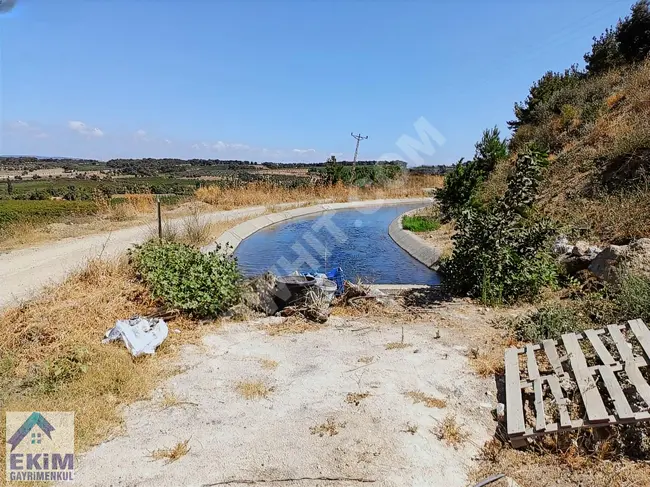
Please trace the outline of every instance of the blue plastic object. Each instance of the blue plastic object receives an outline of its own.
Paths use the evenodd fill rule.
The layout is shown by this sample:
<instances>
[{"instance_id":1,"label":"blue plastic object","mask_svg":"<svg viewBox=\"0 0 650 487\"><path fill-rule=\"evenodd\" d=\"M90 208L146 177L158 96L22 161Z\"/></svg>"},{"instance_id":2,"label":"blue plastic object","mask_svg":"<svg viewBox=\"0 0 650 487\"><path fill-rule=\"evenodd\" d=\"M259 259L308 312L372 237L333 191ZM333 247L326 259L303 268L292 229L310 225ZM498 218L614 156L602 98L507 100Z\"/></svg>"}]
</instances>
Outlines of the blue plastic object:
<instances>
[{"instance_id":1,"label":"blue plastic object","mask_svg":"<svg viewBox=\"0 0 650 487\"><path fill-rule=\"evenodd\" d=\"M336 282L337 286L337 290L335 294L337 296L342 294L344 289L344 278L343 269L339 267L331 270L325 273L328 279L332 280L332 281Z\"/></svg>"}]
</instances>

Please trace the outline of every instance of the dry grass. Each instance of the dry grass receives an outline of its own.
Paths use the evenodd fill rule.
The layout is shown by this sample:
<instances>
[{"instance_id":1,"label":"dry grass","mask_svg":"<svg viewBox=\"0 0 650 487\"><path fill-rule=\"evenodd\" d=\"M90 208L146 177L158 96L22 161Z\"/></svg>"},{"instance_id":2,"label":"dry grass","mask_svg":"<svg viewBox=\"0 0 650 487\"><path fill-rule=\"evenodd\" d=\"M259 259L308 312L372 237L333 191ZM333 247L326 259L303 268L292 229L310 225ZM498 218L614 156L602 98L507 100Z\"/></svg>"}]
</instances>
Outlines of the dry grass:
<instances>
[{"instance_id":1,"label":"dry grass","mask_svg":"<svg viewBox=\"0 0 650 487\"><path fill-rule=\"evenodd\" d=\"M260 365L263 369L272 370L277 368L279 364L279 362L274 360L266 359L260 359L259 361Z\"/></svg>"},{"instance_id":2,"label":"dry grass","mask_svg":"<svg viewBox=\"0 0 650 487\"><path fill-rule=\"evenodd\" d=\"M368 364L370 364L374 362L375 358L372 356L363 356L365 357L360 357L358 360L359 363Z\"/></svg>"},{"instance_id":3,"label":"dry grass","mask_svg":"<svg viewBox=\"0 0 650 487\"><path fill-rule=\"evenodd\" d=\"M221 209L231 209L241 207L293 202L311 202L319 200L348 201L371 199L382 199L412 197L424 197L424 188L441 187L444 179L440 176L417 175L404 178L384 187L358 188L352 188L339 184L330 186L320 185L298 188L289 188L266 182L255 182L239 188L221 188L214 186L199 188L196 192L197 199Z\"/></svg>"},{"instance_id":4,"label":"dry grass","mask_svg":"<svg viewBox=\"0 0 650 487\"><path fill-rule=\"evenodd\" d=\"M197 406L197 404L193 402L187 401L180 398L173 393L169 392L166 392L160 401L160 409L169 409L175 407L186 405L190 405Z\"/></svg>"},{"instance_id":5,"label":"dry grass","mask_svg":"<svg viewBox=\"0 0 650 487\"><path fill-rule=\"evenodd\" d=\"M412 400L414 404L423 403L426 407L431 408L436 408L440 409L445 408L447 404L444 400L427 395L420 391L410 391L403 394Z\"/></svg>"},{"instance_id":6,"label":"dry grass","mask_svg":"<svg viewBox=\"0 0 650 487\"><path fill-rule=\"evenodd\" d=\"M435 433L437 437L448 445L456 448L461 444L469 437L468 433L463 430L453 415L447 415L440 424L436 430Z\"/></svg>"},{"instance_id":7,"label":"dry grass","mask_svg":"<svg viewBox=\"0 0 650 487\"><path fill-rule=\"evenodd\" d=\"M385 345L385 350L391 350L402 349L412 347L412 344L401 342L391 342Z\"/></svg>"},{"instance_id":8,"label":"dry grass","mask_svg":"<svg viewBox=\"0 0 650 487\"><path fill-rule=\"evenodd\" d=\"M250 381L241 381L236 384L235 387L236 392L245 399L248 400L266 398L275 388L267 386L262 380L252 380Z\"/></svg>"},{"instance_id":9,"label":"dry grass","mask_svg":"<svg viewBox=\"0 0 650 487\"><path fill-rule=\"evenodd\" d=\"M58 410L75 412L75 441L78 451L83 451L115 432L122 419L119 406L148 397L156 383L175 372L162 359L173 355L180 344L195 340L211 326L199 327L197 323L185 318L169 319L170 327L181 330L180 334L171 334L159 348L155 356L133 359L122 343L103 345L101 341L106 331L114 322L137 314L147 315L156 309L143 286L135 280L128 265L123 261L91 261L85 268L58 286L46 290L40 298L7 310L0 315L0 401L3 410ZM0 463L4 462L5 448L0 450Z\"/></svg>"},{"instance_id":10,"label":"dry grass","mask_svg":"<svg viewBox=\"0 0 650 487\"><path fill-rule=\"evenodd\" d=\"M470 364L477 374L482 377L491 377L495 375L502 375L505 373L504 356L504 348L499 349L495 348L486 353L478 353L475 358L470 358Z\"/></svg>"},{"instance_id":11,"label":"dry grass","mask_svg":"<svg viewBox=\"0 0 650 487\"><path fill-rule=\"evenodd\" d=\"M477 482L491 475L505 472L521 486L532 487L545 487L549 485L588 485L594 487L621 487L646 486L650 475L650 465L646 462L636 462L625 459L613 461L600 455L588 455L581 453L573 444L562 451L544 448L538 449L515 450L505 443L495 438L486 443L481 450L478 467L470 473L471 482ZM553 435L547 435L553 442Z\"/></svg>"},{"instance_id":12,"label":"dry grass","mask_svg":"<svg viewBox=\"0 0 650 487\"><path fill-rule=\"evenodd\" d=\"M155 460L165 460L165 464L173 463L184 456L192 450L189 446L189 439L177 443L174 447L167 449L158 449L151 453L151 457Z\"/></svg>"},{"instance_id":13,"label":"dry grass","mask_svg":"<svg viewBox=\"0 0 650 487\"><path fill-rule=\"evenodd\" d=\"M311 434L317 434L321 437L326 435L333 436L337 435L339 432L339 428L345 428L346 423L337 423L334 418L328 418L325 423L310 428Z\"/></svg>"},{"instance_id":14,"label":"dry grass","mask_svg":"<svg viewBox=\"0 0 650 487\"><path fill-rule=\"evenodd\" d=\"M348 393L346 397L346 403L354 405L359 406L361 401L369 397L370 397L371 394L367 392L363 393Z\"/></svg>"},{"instance_id":15,"label":"dry grass","mask_svg":"<svg viewBox=\"0 0 650 487\"><path fill-rule=\"evenodd\" d=\"M417 432L419 428L418 425L413 424L409 423L406 423L406 426L404 432L410 433L411 435L415 435Z\"/></svg>"},{"instance_id":16,"label":"dry grass","mask_svg":"<svg viewBox=\"0 0 650 487\"><path fill-rule=\"evenodd\" d=\"M304 319L298 315L294 315L289 317L279 324L262 325L261 329L267 331L268 335L273 336L296 334L300 334L311 331L317 331L323 328L319 325Z\"/></svg>"}]
</instances>

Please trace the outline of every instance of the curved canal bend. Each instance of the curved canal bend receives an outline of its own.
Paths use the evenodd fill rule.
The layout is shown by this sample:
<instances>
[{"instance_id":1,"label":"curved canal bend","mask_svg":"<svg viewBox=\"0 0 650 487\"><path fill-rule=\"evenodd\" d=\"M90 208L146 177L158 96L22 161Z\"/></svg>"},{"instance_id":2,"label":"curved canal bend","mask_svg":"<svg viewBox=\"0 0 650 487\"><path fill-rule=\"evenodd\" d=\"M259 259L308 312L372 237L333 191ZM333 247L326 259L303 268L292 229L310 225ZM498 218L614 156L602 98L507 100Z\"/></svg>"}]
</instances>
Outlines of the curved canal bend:
<instances>
[{"instance_id":1,"label":"curved canal bend","mask_svg":"<svg viewBox=\"0 0 650 487\"><path fill-rule=\"evenodd\" d=\"M260 230L241 242L235 252L244 275L251 276L270 271L277 275L290 274L297 270L303 273L312 272L322 272L337 267L342 267L346 279L354 280L358 277L373 284L439 284L439 278L437 274L415 259L394 243L388 233L389 224L401 214L424 205L420 203L333 211L300 218L270 226Z\"/></svg>"}]
</instances>

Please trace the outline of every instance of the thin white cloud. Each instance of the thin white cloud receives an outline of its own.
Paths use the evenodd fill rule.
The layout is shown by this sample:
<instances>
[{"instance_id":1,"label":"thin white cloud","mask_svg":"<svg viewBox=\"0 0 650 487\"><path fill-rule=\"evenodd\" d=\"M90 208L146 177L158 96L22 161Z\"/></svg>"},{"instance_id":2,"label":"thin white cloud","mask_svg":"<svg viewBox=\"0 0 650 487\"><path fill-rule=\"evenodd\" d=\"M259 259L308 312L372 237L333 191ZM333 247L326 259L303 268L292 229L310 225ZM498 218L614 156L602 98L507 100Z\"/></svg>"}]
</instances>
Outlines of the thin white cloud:
<instances>
[{"instance_id":1,"label":"thin white cloud","mask_svg":"<svg viewBox=\"0 0 650 487\"><path fill-rule=\"evenodd\" d=\"M35 138L45 138L49 136L49 134L45 133L40 127L30 124L24 121L19 120L17 121L9 122L7 125L10 131L16 132L24 134L31 136Z\"/></svg>"},{"instance_id":2,"label":"thin white cloud","mask_svg":"<svg viewBox=\"0 0 650 487\"><path fill-rule=\"evenodd\" d=\"M314 149L293 149L293 152L296 153L301 154L314 153L317 151Z\"/></svg>"},{"instance_id":3,"label":"thin white cloud","mask_svg":"<svg viewBox=\"0 0 650 487\"><path fill-rule=\"evenodd\" d=\"M26 122L20 120L10 123L10 127L16 129L26 129L30 128L30 125Z\"/></svg>"},{"instance_id":4,"label":"thin white cloud","mask_svg":"<svg viewBox=\"0 0 650 487\"><path fill-rule=\"evenodd\" d=\"M104 132L98 128L92 128L88 126L83 122L79 121L68 121L68 127L72 130L82 135L85 135L93 137L104 137Z\"/></svg>"},{"instance_id":5,"label":"thin white cloud","mask_svg":"<svg viewBox=\"0 0 650 487\"><path fill-rule=\"evenodd\" d=\"M164 142L169 145L171 145L172 144L171 140L167 139L164 139Z\"/></svg>"}]
</instances>

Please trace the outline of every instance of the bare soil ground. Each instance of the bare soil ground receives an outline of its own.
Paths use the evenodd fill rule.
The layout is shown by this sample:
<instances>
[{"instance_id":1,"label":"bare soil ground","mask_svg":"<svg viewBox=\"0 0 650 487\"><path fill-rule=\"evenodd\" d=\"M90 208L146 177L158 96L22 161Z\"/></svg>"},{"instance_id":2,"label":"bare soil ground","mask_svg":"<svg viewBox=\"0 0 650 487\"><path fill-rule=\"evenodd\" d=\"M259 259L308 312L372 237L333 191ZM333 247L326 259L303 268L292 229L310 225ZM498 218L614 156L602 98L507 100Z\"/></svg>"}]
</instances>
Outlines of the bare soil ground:
<instances>
[{"instance_id":1,"label":"bare soil ground","mask_svg":"<svg viewBox=\"0 0 650 487\"><path fill-rule=\"evenodd\" d=\"M75 486L141 486L218 485L219 481L242 486L256 481L282 485L356 485L367 480L382 486L426 485L465 486L469 471L477 467L474 459L482 444L492 436L495 426L490 410L497 404L495 380L473 374L468 355L470 347L482 347L496 331L487 326L489 312L472 310L465 302L455 302L440 308L392 318L372 316L336 316L320 327L301 328L281 327L284 333L276 333L281 318L226 324L216 333L205 337L201 346L187 346L178 359L183 372L167 381L148 401L136 403L125 411L125 434L98 446L80 459ZM449 420L460 429L449 437Z\"/></svg>"}]
</instances>

